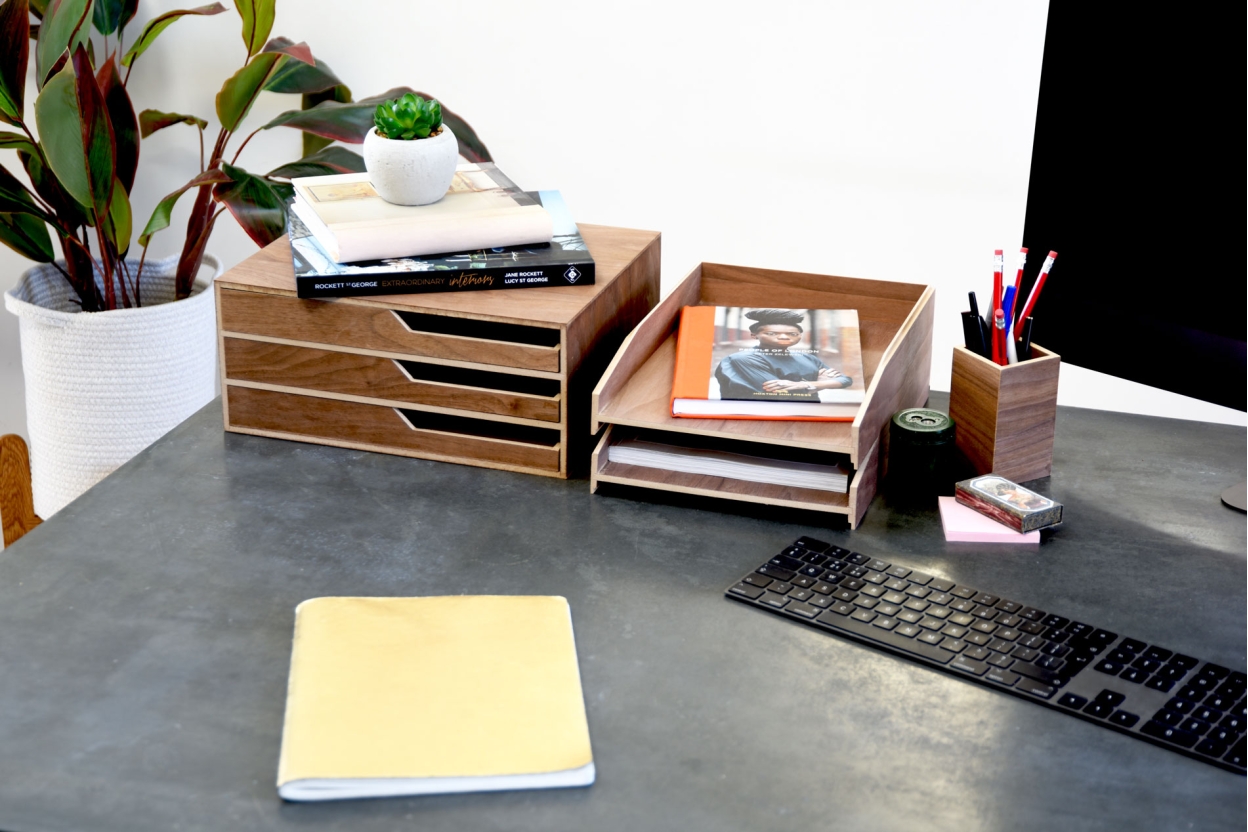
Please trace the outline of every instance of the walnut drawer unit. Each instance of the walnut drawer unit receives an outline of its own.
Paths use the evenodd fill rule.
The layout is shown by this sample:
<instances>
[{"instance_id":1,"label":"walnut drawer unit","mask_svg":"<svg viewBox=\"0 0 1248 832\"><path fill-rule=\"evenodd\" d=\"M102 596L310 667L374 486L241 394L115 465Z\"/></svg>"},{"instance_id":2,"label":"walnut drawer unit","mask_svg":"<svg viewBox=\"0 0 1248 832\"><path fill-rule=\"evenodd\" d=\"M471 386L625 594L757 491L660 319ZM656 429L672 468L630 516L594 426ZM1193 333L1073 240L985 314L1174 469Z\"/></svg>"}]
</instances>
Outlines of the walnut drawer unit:
<instances>
[{"instance_id":1,"label":"walnut drawer unit","mask_svg":"<svg viewBox=\"0 0 1248 832\"><path fill-rule=\"evenodd\" d=\"M288 241L278 240L216 279L225 430L236 432L561 477L584 472L592 445L590 399L593 386L625 337L659 301L660 236L657 232L586 225L580 228L596 264L596 283L583 286L311 300L297 298Z\"/></svg>"},{"instance_id":2,"label":"walnut drawer unit","mask_svg":"<svg viewBox=\"0 0 1248 832\"><path fill-rule=\"evenodd\" d=\"M877 489L889 420L896 410L926 404L929 391L934 290L931 286L703 263L694 269L625 339L592 395L594 431L609 425L590 462L591 489L610 483L843 514L854 529L861 521ZM829 422L674 418L669 410L680 308L693 305L756 306L858 310L866 389L865 400L853 422ZM847 494L732 480L621 464L610 460L610 446L629 437L680 445L691 446L710 447L751 455L790 459L795 448L811 455L811 461L847 461L853 470Z\"/></svg>"}]
</instances>

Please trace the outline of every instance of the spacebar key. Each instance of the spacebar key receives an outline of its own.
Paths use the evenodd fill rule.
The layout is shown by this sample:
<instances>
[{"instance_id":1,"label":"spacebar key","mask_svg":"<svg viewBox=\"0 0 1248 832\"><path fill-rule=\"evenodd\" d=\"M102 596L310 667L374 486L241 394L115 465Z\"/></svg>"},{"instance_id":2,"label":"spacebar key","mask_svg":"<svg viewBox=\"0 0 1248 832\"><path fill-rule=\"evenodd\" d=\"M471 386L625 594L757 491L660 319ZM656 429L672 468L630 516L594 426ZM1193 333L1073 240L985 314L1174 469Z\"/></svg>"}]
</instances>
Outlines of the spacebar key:
<instances>
[{"instance_id":1,"label":"spacebar key","mask_svg":"<svg viewBox=\"0 0 1248 832\"><path fill-rule=\"evenodd\" d=\"M899 650L943 665L948 663L953 654L934 646L898 634L894 632L881 629L849 617L825 612L815 620L828 625L835 629L850 632Z\"/></svg>"}]
</instances>

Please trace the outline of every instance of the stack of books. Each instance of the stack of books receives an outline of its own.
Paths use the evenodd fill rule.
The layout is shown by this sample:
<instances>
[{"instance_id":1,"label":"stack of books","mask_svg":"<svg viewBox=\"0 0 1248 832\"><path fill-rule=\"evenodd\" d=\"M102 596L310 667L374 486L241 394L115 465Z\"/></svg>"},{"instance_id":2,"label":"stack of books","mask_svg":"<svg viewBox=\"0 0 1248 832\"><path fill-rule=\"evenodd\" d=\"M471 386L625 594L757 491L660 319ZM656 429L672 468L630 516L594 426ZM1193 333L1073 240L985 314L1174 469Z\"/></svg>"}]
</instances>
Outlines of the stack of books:
<instances>
[{"instance_id":1,"label":"stack of books","mask_svg":"<svg viewBox=\"0 0 1248 832\"><path fill-rule=\"evenodd\" d=\"M492 163L461 163L447 196L428 206L400 206L385 201L373 190L366 173L294 178L295 195L289 214L289 232L298 297L317 298L594 284L595 267L584 241L558 191L523 192Z\"/></svg>"}]
</instances>

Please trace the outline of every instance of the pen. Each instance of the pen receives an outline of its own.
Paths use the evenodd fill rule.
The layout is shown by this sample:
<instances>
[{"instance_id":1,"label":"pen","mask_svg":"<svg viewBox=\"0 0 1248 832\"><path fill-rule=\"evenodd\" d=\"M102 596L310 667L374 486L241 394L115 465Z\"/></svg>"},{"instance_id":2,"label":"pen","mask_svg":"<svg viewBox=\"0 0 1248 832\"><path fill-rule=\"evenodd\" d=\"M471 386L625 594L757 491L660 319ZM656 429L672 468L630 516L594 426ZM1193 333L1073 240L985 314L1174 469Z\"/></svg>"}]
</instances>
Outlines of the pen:
<instances>
[{"instance_id":1,"label":"pen","mask_svg":"<svg viewBox=\"0 0 1248 832\"><path fill-rule=\"evenodd\" d=\"M1002 363L1003 357L1001 353L1003 344L996 327L996 317L1001 310L1003 266L1003 250L994 250L994 277L991 313L993 318L994 330L992 334L992 360L998 364Z\"/></svg>"},{"instance_id":2,"label":"pen","mask_svg":"<svg viewBox=\"0 0 1248 832\"><path fill-rule=\"evenodd\" d=\"M1026 318L1031 316L1034 306L1037 301L1044 284L1057 256L1057 251L1050 251L1043 264L1037 280L1031 291L1026 304L1021 313L1021 318Z\"/></svg>"},{"instance_id":3,"label":"pen","mask_svg":"<svg viewBox=\"0 0 1248 832\"><path fill-rule=\"evenodd\" d=\"M1021 360L1029 360L1031 357L1031 344L1032 330L1034 319L1030 317L1020 320L1021 339L1019 344L1018 353Z\"/></svg>"},{"instance_id":4,"label":"pen","mask_svg":"<svg viewBox=\"0 0 1248 832\"><path fill-rule=\"evenodd\" d=\"M1017 262L1017 269L1014 287L1015 302L1018 303L1021 296L1021 282L1023 275L1027 257L1028 247L1021 247ZM1011 317L1007 311L1007 334L1014 332L1016 328L1015 323L1015 317ZM1012 311L1018 312L1017 308Z\"/></svg>"},{"instance_id":5,"label":"pen","mask_svg":"<svg viewBox=\"0 0 1248 832\"><path fill-rule=\"evenodd\" d=\"M1005 363L1012 364L1018 363L1018 358L1012 332L1012 319L1011 315L1016 295L1015 286L1006 286L1002 305L1004 319Z\"/></svg>"},{"instance_id":6,"label":"pen","mask_svg":"<svg viewBox=\"0 0 1248 832\"><path fill-rule=\"evenodd\" d=\"M986 350L983 338L982 322L978 315L972 312L962 312L965 344L967 349L981 356L985 355Z\"/></svg>"}]
</instances>

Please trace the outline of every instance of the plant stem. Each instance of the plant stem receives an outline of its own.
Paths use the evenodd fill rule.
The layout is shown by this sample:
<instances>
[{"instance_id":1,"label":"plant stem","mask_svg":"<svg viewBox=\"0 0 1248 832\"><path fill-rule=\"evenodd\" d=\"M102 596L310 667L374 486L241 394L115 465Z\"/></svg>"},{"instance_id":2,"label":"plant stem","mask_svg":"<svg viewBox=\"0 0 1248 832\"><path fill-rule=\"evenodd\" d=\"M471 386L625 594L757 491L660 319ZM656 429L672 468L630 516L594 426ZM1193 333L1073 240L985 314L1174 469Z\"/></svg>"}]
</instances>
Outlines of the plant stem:
<instances>
[{"instance_id":1,"label":"plant stem","mask_svg":"<svg viewBox=\"0 0 1248 832\"><path fill-rule=\"evenodd\" d=\"M255 130L247 136L234 155L231 164L236 164L241 153L249 141L253 137L263 129L262 127Z\"/></svg>"}]
</instances>

